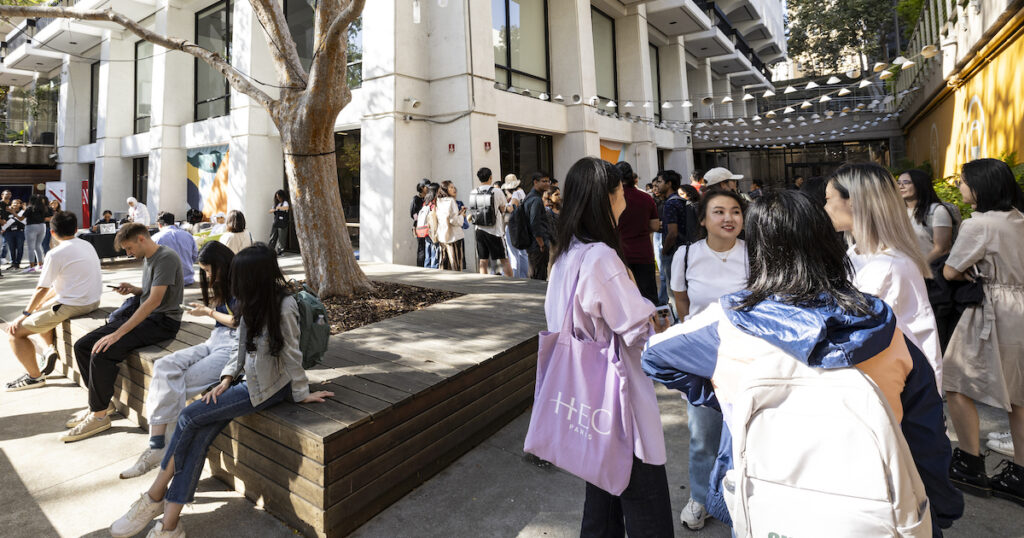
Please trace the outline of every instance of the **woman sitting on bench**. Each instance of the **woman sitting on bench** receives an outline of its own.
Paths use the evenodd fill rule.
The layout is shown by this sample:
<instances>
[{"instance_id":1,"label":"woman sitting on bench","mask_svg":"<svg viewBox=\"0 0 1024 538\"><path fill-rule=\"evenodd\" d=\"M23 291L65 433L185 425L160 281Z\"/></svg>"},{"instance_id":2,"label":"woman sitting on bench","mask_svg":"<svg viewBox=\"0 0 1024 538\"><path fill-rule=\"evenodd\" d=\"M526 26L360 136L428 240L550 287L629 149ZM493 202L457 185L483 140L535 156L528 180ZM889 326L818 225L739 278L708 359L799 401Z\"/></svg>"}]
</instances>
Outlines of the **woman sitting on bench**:
<instances>
[{"instance_id":1,"label":"woman sitting on bench","mask_svg":"<svg viewBox=\"0 0 1024 538\"><path fill-rule=\"evenodd\" d=\"M203 246L198 255L203 304L191 303L192 310L187 313L193 316L210 316L215 322L215 326L206 342L173 353L154 362L152 379L148 388L146 403L150 433L149 448L143 452L135 463L118 475L123 479L138 477L154 469L163 460L166 450L166 439L172 434L179 415L188 401L219 380L221 371L238 347L237 326L233 310L237 305L231 297L231 264L235 255L229 247L217 242L211 242Z\"/></svg>"},{"instance_id":2,"label":"woman sitting on bench","mask_svg":"<svg viewBox=\"0 0 1024 538\"><path fill-rule=\"evenodd\" d=\"M288 292L274 252L265 245L257 244L237 253L231 266L231 294L235 299L234 319L238 321L238 352L232 354L221 372L221 381L204 394L202 400L193 403L182 411L161 465L161 470L147 492L142 493L126 514L112 524L110 531L113 537L127 537L137 534L162 512L165 517L149 532L148 537L185 537L179 517L184 504L192 502L210 445L220 432L232 419L265 409L285 400L303 403L321 402L335 394L327 391L311 392L301 362L297 303Z\"/></svg>"}]
</instances>

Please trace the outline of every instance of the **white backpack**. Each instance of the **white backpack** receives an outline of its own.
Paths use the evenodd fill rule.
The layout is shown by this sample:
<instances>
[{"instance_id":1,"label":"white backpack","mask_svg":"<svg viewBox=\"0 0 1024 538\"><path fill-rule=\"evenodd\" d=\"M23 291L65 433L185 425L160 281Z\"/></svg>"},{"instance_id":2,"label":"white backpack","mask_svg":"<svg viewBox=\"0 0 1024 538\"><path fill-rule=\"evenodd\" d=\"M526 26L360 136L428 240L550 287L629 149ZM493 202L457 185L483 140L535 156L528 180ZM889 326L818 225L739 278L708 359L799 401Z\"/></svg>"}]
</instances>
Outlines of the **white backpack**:
<instances>
[{"instance_id":1,"label":"white backpack","mask_svg":"<svg viewBox=\"0 0 1024 538\"><path fill-rule=\"evenodd\" d=\"M826 369L809 367L793 358L768 357L750 362L732 410L734 468L725 475L722 488L736 537L888 536L931 538L932 534L929 500L902 432L880 389L863 373L855 368Z\"/></svg>"}]
</instances>

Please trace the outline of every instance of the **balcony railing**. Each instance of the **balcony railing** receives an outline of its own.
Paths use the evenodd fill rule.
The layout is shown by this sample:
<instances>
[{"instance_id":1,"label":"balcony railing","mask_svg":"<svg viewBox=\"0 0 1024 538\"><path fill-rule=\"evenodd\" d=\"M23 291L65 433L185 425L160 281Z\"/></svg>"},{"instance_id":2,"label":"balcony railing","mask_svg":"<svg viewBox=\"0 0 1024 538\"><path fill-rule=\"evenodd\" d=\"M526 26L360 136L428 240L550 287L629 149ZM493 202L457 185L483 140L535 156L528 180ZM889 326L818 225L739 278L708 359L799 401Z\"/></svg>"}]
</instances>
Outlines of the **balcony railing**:
<instances>
[{"instance_id":1,"label":"balcony railing","mask_svg":"<svg viewBox=\"0 0 1024 538\"><path fill-rule=\"evenodd\" d=\"M3 132L0 136L0 144L50 145L56 146L56 122L30 119L0 119L0 128Z\"/></svg>"},{"instance_id":2,"label":"balcony railing","mask_svg":"<svg viewBox=\"0 0 1024 538\"><path fill-rule=\"evenodd\" d=\"M967 31L966 22L970 3L970 9L982 10L983 3L971 4L970 0L924 0L921 14L907 47L908 55L915 55L926 45L940 46L942 40L958 33ZM923 79L942 63L937 61L926 61L922 59L906 70L900 71L894 86L897 94L897 107L913 95L905 92L921 85Z\"/></svg>"},{"instance_id":3,"label":"balcony railing","mask_svg":"<svg viewBox=\"0 0 1024 538\"><path fill-rule=\"evenodd\" d=\"M737 51L746 58L757 71L764 75L766 79L771 80L772 76L771 71L757 55L749 44L741 34L732 24L724 12L713 2L706 0L698 0L696 3L699 8L703 10L716 27L732 41Z\"/></svg>"}]
</instances>

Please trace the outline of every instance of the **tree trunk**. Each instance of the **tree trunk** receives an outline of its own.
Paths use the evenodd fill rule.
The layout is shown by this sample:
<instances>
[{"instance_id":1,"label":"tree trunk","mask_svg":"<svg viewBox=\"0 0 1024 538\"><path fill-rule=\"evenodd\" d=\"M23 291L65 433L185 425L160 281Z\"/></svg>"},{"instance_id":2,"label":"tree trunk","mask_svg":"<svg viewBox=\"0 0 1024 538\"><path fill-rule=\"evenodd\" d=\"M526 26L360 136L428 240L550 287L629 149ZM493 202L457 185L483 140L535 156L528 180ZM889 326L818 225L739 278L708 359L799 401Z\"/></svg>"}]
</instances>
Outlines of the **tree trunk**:
<instances>
[{"instance_id":1,"label":"tree trunk","mask_svg":"<svg viewBox=\"0 0 1024 538\"><path fill-rule=\"evenodd\" d=\"M332 129L315 131L320 133L315 141L309 130L297 127L292 130L293 136L282 135L287 176L292 204L292 215L300 245L307 281L320 297L347 296L374 290L372 285L357 263L349 235L337 181L337 167ZM331 148L326 151L308 148Z\"/></svg>"}]
</instances>

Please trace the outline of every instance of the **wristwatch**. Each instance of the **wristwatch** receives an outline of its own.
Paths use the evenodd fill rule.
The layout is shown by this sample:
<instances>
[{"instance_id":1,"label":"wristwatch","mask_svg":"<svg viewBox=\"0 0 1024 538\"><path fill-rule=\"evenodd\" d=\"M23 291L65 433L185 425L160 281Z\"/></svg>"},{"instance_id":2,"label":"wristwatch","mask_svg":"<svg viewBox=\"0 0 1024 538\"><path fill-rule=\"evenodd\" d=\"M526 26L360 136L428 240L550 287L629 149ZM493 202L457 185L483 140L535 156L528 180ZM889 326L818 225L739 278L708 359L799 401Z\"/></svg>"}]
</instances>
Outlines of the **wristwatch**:
<instances>
[{"instance_id":1,"label":"wristwatch","mask_svg":"<svg viewBox=\"0 0 1024 538\"><path fill-rule=\"evenodd\" d=\"M30 316L31 314L31 312L27 310L23 310L22 313L25 316Z\"/></svg>"}]
</instances>

